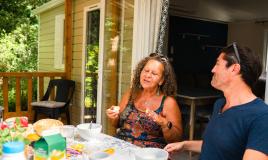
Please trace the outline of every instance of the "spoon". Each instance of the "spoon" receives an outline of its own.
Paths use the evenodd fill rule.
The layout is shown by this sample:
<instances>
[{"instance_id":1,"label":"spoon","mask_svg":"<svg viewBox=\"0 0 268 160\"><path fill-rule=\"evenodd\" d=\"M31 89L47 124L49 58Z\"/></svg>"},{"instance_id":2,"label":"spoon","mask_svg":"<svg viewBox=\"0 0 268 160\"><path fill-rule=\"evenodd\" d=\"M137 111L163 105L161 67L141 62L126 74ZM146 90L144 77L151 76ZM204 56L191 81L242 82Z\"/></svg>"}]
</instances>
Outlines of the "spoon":
<instances>
[{"instance_id":1,"label":"spoon","mask_svg":"<svg viewBox=\"0 0 268 160\"><path fill-rule=\"evenodd\" d=\"M89 126L90 131L92 127L92 119Z\"/></svg>"}]
</instances>

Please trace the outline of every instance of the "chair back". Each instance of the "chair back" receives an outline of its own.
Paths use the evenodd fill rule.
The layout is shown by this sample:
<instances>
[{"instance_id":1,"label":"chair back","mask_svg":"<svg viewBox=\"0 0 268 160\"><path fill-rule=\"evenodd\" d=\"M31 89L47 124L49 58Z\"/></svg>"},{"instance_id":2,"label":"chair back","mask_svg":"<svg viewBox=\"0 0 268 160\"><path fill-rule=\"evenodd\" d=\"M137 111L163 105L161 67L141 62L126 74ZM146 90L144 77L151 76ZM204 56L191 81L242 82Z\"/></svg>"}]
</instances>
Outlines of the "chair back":
<instances>
[{"instance_id":1,"label":"chair back","mask_svg":"<svg viewBox=\"0 0 268 160\"><path fill-rule=\"evenodd\" d=\"M53 100L57 102L64 102L69 103L71 101L75 88L75 81L71 80L63 79L52 79L54 80L50 80L47 90L45 94L42 99L42 101L46 101L50 99L49 98L53 91L57 91L55 93L55 98L50 100Z\"/></svg>"}]
</instances>

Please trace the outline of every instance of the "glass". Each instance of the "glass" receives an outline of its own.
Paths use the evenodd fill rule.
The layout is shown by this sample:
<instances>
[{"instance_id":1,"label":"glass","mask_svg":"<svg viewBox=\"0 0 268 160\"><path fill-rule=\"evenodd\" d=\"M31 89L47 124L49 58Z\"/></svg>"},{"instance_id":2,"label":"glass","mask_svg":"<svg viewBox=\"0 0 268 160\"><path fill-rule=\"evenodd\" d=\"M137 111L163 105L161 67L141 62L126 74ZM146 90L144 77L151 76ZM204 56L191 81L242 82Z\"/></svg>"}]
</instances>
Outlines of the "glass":
<instances>
[{"instance_id":1,"label":"glass","mask_svg":"<svg viewBox=\"0 0 268 160\"><path fill-rule=\"evenodd\" d=\"M132 37L133 33L134 11L134 0L126 0L122 1L106 0L105 11L104 10L105 16L104 40L103 51L103 68L100 68L103 74L103 78L99 77L99 79L103 81L101 86L105 86L102 89L101 101L100 103L102 107L108 107L112 104L117 104L126 90L130 88L129 83L131 81L131 77L132 70L130 65L128 65L132 63L132 44L133 39ZM112 125L104 126L104 130L111 134L115 131ZM105 116L101 116L101 121L106 124L109 120ZM105 115L106 109L101 109L102 114L100 115Z\"/></svg>"},{"instance_id":2,"label":"glass","mask_svg":"<svg viewBox=\"0 0 268 160\"><path fill-rule=\"evenodd\" d=\"M60 127L60 132L62 136L66 138L66 140L67 144L68 144L74 141L75 129L76 128L72 125L65 125Z\"/></svg>"}]
</instances>

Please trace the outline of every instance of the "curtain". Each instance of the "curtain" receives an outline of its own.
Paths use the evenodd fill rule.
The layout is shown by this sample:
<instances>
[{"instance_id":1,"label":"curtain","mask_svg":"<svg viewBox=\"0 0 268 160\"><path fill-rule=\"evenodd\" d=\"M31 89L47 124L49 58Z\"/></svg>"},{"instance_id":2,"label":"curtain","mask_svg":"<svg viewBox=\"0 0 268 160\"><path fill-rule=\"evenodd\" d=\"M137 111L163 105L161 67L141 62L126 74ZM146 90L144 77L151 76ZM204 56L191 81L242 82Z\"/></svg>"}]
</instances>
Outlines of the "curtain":
<instances>
[{"instance_id":1,"label":"curtain","mask_svg":"<svg viewBox=\"0 0 268 160\"><path fill-rule=\"evenodd\" d=\"M264 100L267 105L268 103L268 84L267 86L268 82L268 76L267 71L265 72L261 75L262 80L265 81L265 85L266 83L265 88L265 92L264 97L265 95ZM267 57L266 65L267 65L268 59Z\"/></svg>"},{"instance_id":2,"label":"curtain","mask_svg":"<svg viewBox=\"0 0 268 160\"><path fill-rule=\"evenodd\" d=\"M163 46L163 40L160 39L161 38L163 39L165 34L166 27L166 23L168 7L168 1L170 0L135 0L134 5L134 16L133 33L133 37L132 60L132 71L133 71L140 60L151 53L156 51L161 53L162 46L158 47L158 46L162 44Z\"/></svg>"}]
</instances>

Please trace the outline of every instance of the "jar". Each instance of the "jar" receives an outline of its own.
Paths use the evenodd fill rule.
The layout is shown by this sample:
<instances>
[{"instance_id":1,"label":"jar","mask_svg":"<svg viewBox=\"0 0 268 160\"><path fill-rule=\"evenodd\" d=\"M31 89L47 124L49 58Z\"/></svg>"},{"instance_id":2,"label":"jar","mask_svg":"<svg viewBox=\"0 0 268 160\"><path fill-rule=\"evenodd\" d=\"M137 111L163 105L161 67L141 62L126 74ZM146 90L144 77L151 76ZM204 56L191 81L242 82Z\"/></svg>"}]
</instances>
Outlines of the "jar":
<instances>
[{"instance_id":1,"label":"jar","mask_svg":"<svg viewBox=\"0 0 268 160\"><path fill-rule=\"evenodd\" d=\"M24 152L24 144L23 142L15 141L13 142L7 142L3 144L2 149L2 154L3 152L2 159L0 160L26 160L26 158Z\"/></svg>"}]
</instances>

